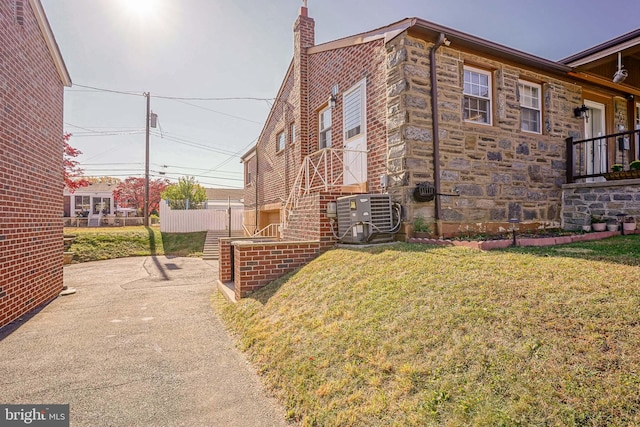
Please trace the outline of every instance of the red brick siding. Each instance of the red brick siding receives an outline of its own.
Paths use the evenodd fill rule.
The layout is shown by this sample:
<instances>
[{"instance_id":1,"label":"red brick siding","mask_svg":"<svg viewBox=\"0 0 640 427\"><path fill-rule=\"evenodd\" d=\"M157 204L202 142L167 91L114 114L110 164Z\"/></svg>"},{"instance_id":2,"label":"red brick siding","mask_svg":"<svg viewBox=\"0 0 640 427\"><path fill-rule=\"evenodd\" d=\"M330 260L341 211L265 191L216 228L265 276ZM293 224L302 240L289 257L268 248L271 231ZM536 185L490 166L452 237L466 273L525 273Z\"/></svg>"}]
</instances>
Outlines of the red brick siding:
<instances>
[{"instance_id":1,"label":"red brick siding","mask_svg":"<svg viewBox=\"0 0 640 427\"><path fill-rule=\"evenodd\" d=\"M62 221L63 203L62 156L63 86L32 11L25 0L23 24L18 24L14 18L11 2L4 1L0 3L0 327L49 301L61 291L63 283L63 228Z\"/></svg>"},{"instance_id":2,"label":"red brick siding","mask_svg":"<svg viewBox=\"0 0 640 427\"><path fill-rule=\"evenodd\" d=\"M321 253L323 246L320 242L279 242L275 243L239 243L234 246L234 257L235 279L234 283L236 299L244 298L269 283L303 265L315 258Z\"/></svg>"},{"instance_id":3,"label":"red brick siding","mask_svg":"<svg viewBox=\"0 0 640 427\"><path fill-rule=\"evenodd\" d=\"M306 48L314 45L314 21L306 16L304 7L294 26L294 59L257 144L257 183L245 183L245 221L249 221L249 211L254 211L257 203L259 210L268 205L282 205L291 191L304 157L318 150L318 111L326 105L333 85L338 84L340 100L343 93L363 79L367 78L366 91L366 123L368 158L368 179L371 189L376 189L379 175L386 172L387 145L386 140L386 79L385 64L386 52L383 39L350 47L312 54L308 54ZM317 212L302 213L297 216L314 215L313 228L308 224L290 231L289 235L297 240L315 239L326 231L321 230ZM342 121L343 105L339 102L332 114L332 147L342 147L343 141ZM286 135L286 149L276 153L276 135L283 130ZM293 122L296 126L295 143L291 145L290 126Z\"/></svg>"},{"instance_id":4,"label":"red brick siding","mask_svg":"<svg viewBox=\"0 0 640 427\"><path fill-rule=\"evenodd\" d=\"M335 243L335 239L331 229L331 224L326 215L327 202L335 202L337 198L352 194L339 191L325 192L314 193L304 197L299 202L298 207L290 217L288 226L284 231L284 240L309 240L320 241L326 243Z\"/></svg>"},{"instance_id":5,"label":"red brick siding","mask_svg":"<svg viewBox=\"0 0 640 427\"><path fill-rule=\"evenodd\" d=\"M232 281L232 271L231 252L232 248L231 244L232 238L219 238L219 280L224 283Z\"/></svg>"},{"instance_id":6,"label":"red brick siding","mask_svg":"<svg viewBox=\"0 0 640 427\"><path fill-rule=\"evenodd\" d=\"M386 172L387 147L386 138L387 133L386 120L386 50L382 39L358 45L321 52L309 56L309 138L310 153L319 149L318 134L318 112L327 104L333 85L337 84L339 89L337 106L332 112L332 146L338 148L344 145L343 122L343 109L342 94L366 77L366 130L367 148L369 152L367 161L368 167L367 175L371 190L376 190L375 186L379 181L379 175Z\"/></svg>"},{"instance_id":7,"label":"red brick siding","mask_svg":"<svg viewBox=\"0 0 640 427\"><path fill-rule=\"evenodd\" d=\"M294 108L297 99L293 91L293 75L290 74L281 91L279 99L274 105L269 121L267 122L257 143L257 154L252 160L256 159L258 171L252 185L245 184L245 209L251 209L255 208L256 190L253 184L257 185L259 205L278 203L286 199L300 164L300 140L299 135L295 138L297 142L293 147L290 141L290 125L295 121ZM285 149L276 153L276 135L284 130L286 137ZM296 133L299 133L299 126L296 121Z\"/></svg>"}]
</instances>

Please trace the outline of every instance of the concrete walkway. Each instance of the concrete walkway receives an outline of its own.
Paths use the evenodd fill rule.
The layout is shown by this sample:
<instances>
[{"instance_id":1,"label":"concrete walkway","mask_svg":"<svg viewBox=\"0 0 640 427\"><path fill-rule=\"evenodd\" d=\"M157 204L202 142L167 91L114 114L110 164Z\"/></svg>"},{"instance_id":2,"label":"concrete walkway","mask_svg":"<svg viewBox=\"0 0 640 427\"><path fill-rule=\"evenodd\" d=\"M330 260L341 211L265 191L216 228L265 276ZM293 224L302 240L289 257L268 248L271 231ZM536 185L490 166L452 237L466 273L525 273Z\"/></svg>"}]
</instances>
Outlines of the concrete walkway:
<instances>
[{"instance_id":1,"label":"concrete walkway","mask_svg":"<svg viewBox=\"0 0 640 427\"><path fill-rule=\"evenodd\" d=\"M211 307L210 298L215 289L218 262L208 262L195 258L174 258L159 256L103 261L65 266L65 284L78 290L76 294L59 298L10 333L0 334L0 403L69 403L71 426L286 426L283 411L273 399L267 397L255 372L237 350Z\"/></svg>"}]
</instances>

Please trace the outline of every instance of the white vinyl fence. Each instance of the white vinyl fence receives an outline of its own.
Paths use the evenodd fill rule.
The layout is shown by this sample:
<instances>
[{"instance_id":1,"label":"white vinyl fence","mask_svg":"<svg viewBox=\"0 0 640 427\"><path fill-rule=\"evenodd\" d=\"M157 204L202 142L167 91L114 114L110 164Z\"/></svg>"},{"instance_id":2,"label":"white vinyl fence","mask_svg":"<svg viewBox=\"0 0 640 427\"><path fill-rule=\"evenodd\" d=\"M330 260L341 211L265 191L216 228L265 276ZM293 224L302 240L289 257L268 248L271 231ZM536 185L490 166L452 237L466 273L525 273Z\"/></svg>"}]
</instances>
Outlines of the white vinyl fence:
<instances>
[{"instance_id":1,"label":"white vinyl fence","mask_svg":"<svg viewBox=\"0 0 640 427\"><path fill-rule=\"evenodd\" d=\"M182 233L215 230L229 230L229 223L231 223L231 230L234 231L242 230L244 206L240 203L231 203L231 211L229 216L229 207L227 203L223 203L208 204L208 209L186 210L172 210L165 199L160 202L160 228L161 232Z\"/></svg>"}]
</instances>

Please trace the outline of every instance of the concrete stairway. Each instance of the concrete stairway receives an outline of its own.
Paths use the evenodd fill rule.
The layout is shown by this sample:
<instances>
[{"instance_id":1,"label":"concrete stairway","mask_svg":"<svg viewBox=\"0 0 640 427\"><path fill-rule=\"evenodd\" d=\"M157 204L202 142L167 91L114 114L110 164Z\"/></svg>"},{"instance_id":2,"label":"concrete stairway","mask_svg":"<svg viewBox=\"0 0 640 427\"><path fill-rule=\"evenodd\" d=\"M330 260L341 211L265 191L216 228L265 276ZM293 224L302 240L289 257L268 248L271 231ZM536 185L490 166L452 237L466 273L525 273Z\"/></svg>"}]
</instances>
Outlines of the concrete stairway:
<instances>
[{"instance_id":1,"label":"concrete stairway","mask_svg":"<svg viewBox=\"0 0 640 427\"><path fill-rule=\"evenodd\" d=\"M207 233L204 246L202 259L207 260L217 260L219 257L219 248L218 239L221 237L229 237L229 233L228 230L209 230ZM243 231L242 230L238 231L231 231L231 237L243 237Z\"/></svg>"}]
</instances>

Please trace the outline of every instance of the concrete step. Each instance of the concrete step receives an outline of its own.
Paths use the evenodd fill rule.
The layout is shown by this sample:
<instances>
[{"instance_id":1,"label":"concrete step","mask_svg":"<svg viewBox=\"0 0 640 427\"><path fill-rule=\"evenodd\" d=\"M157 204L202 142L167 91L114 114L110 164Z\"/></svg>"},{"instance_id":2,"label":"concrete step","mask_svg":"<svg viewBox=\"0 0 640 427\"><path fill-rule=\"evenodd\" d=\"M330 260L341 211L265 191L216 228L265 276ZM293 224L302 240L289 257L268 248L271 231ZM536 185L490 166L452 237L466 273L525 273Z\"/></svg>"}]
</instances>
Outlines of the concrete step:
<instances>
[{"instance_id":1,"label":"concrete step","mask_svg":"<svg viewBox=\"0 0 640 427\"><path fill-rule=\"evenodd\" d=\"M225 238L230 236L228 230L209 230L206 235L202 258L206 260L214 260L219 259L219 238ZM243 231L232 231L231 237L243 237Z\"/></svg>"}]
</instances>

